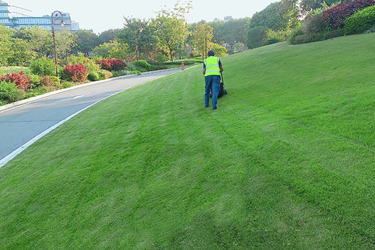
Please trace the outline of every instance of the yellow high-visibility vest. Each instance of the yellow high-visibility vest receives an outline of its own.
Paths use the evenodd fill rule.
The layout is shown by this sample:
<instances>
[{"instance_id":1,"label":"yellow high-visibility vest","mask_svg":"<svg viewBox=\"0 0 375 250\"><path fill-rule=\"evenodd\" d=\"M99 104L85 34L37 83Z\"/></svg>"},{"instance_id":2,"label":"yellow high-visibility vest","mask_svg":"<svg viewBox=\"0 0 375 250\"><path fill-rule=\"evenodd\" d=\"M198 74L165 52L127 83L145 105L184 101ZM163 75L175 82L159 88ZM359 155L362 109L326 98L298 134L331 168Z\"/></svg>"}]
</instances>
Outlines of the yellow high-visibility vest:
<instances>
[{"instance_id":1,"label":"yellow high-visibility vest","mask_svg":"<svg viewBox=\"0 0 375 250\"><path fill-rule=\"evenodd\" d=\"M216 75L220 75L220 71L219 62L220 59L218 57L210 56L204 62L206 66L206 71L205 76Z\"/></svg>"}]
</instances>

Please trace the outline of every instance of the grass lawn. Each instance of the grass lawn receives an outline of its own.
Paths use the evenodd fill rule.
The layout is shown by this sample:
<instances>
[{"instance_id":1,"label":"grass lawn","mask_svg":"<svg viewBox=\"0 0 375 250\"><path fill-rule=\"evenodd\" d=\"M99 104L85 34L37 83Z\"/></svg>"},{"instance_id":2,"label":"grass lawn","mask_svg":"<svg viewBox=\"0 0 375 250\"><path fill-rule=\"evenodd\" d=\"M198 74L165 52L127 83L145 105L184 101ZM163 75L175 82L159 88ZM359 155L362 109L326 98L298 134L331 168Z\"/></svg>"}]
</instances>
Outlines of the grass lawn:
<instances>
[{"instance_id":1,"label":"grass lawn","mask_svg":"<svg viewBox=\"0 0 375 250\"><path fill-rule=\"evenodd\" d=\"M229 94L219 100L219 110L204 109L204 86L201 65L126 91L102 102L86 111L40 140L0 170L0 249L375 249L375 100L375 34L343 37L322 42L293 46L281 43L223 58L225 83Z\"/></svg>"}]
</instances>

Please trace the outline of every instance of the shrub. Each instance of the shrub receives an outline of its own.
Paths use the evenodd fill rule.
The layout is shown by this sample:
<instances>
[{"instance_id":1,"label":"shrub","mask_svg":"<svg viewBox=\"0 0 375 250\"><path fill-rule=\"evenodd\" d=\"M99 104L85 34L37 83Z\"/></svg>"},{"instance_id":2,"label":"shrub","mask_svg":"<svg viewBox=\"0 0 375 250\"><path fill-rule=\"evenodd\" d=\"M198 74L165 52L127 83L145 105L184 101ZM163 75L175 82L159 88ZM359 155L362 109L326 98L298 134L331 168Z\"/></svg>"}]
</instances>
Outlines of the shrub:
<instances>
[{"instance_id":1,"label":"shrub","mask_svg":"<svg viewBox=\"0 0 375 250\"><path fill-rule=\"evenodd\" d=\"M53 60L52 60L45 57L31 61L31 62L29 67L33 75L55 75L56 73L56 69Z\"/></svg>"},{"instance_id":2,"label":"shrub","mask_svg":"<svg viewBox=\"0 0 375 250\"><path fill-rule=\"evenodd\" d=\"M131 72L127 70L122 70L120 71L114 71L112 72L113 76L113 77L117 77L127 75Z\"/></svg>"},{"instance_id":3,"label":"shrub","mask_svg":"<svg viewBox=\"0 0 375 250\"><path fill-rule=\"evenodd\" d=\"M113 58L111 60L110 58L111 70L112 71L120 71L126 68L126 66L127 66L125 62L119 59Z\"/></svg>"},{"instance_id":4,"label":"shrub","mask_svg":"<svg viewBox=\"0 0 375 250\"><path fill-rule=\"evenodd\" d=\"M62 88L69 88L75 85L73 84L75 83L69 82L63 82L62 84Z\"/></svg>"},{"instance_id":5,"label":"shrub","mask_svg":"<svg viewBox=\"0 0 375 250\"><path fill-rule=\"evenodd\" d=\"M133 57L129 58L127 58L126 61L129 62L133 62L137 59Z\"/></svg>"},{"instance_id":6,"label":"shrub","mask_svg":"<svg viewBox=\"0 0 375 250\"><path fill-rule=\"evenodd\" d=\"M96 72L90 72L87 77L87 79L91 81L95 81L99 80L99 74Z\"/></svg>"},{"instance_id":7,"label":"shrub","mask_svg":"<svg viewBox=\"0 0 375 250\"><path fill-rule=\"evenodd\" d=\"M337 30L324 32L323 35L323 40L331 39L334 38L339 37L344 35L344 31L343 29L339 29Z\"/></svg>"},{"instance_id":8,"label":"shrub","mask_svg":"<svg viewBox=\"0 0 375 250\"><path fill-rule=\"evenodd\" d=\"M60 79L58 77L52 76L41 76L41 77L40 81L43 86L48 87L55 87L59 85L60 83Z\"/></svg>"},{"instance_id":9,"label":"shrub","mask_svg":"<svg viewBox=\"0 0 375 250\"><path fill-rule=\"evenodd\" d=\"M99 69L99 65L96 64L95 61L94 61L89 58L85 57L82 55L78 57L76 56L70 56L67 58L68 64L69 65L76 65L81 64L87 68L89 72L98 72L100 68Z\"/></svg>"},{"instance_id":10,"label":"shrub","mask_svg":"<svg viewBox=\"0 0 375 250\"><path fill-rule=\"evenodd\" d=\"M147 69L151 68L151 66L147 61L143 60L139 60L138 63L139 67L143 67L141 68Z\"/></svg>"},{"instance_id":11,"label":"shrub","mask_svg":"<svg viewBox=\"0 0 375 250\"><path fill-rule=\"evenodd\" d=\"M99 79L101 79L102 80L111 78L113 75L111 72L103 69L100 69L98 73L99 75Z\"/></svg>"},{"instance_id":12,"label":"shrub","mask_svg":"<svg viewBox=\"0 0 375 250\"><path fill-rule=\"evenodd\" d=\"M41 77L37 75L29 75L30 83L31 88L37 88L41 86L42 85L41 82Z\"/></svg>"},{"instance_id":13,"label":"shrub","mask_svg":"<svg viewBox=\"0 0 375 250\"><path fill-rule=\"evenodd\" d=\"M344 28L345 34L358 34L363 33L371 28L375 23L375 6L371 6L357 12L348 18L344 21Z\"/></svg>"},{"instance_id":14,"label":"shrub","mask_svg":"<svg viewBox=\"0 0 375 250\"><path fill-rule=\"evenodd\" d=\"M130 71L132 71L136 70L136 66L134 62L129 62L128 64L127 62L127 67L126 68Z\"/></svg>"},{"instance_id":15,"label":"shrub","mask_svg":"<svg viewBox=\"0 0 375 250\"><path fill-rule=\"evenodd\" d=\"M156 62L161 64L167 61L168 61L168 57L163 54L164 53L160 53L155 56L155 60Z\"/></svg>"},{"instance_id":16,"label":"shrub","mask_svg":"<svg viewBox=\"0 0 375 250\"><path fill-rule=\"evenodd\" d=\"M24 93L23 91L17 88L15 84L11 82L1 81L0 82L0 102L5 103L9 103L17 101L23 99Z\"/></svg>"},{"instance_id":17,"label":"shrub","mask_svg":"<svg viewBox=\"0 0 375 250\"><path fill-rule=\"evenodd\" d=\"M100 68L106 70L110 71L111 69L111 64L110 60L104 59L100 60L102 61L96 61L97 64L99 64Z\"/></svg>"},{"instance_id":18,"label":"shrub","mask_svg":"<svg viewBox=\"0 0 375 250\"><path fill-rule=\"evenodd\" d=\"M108 59L103 59L100 61L95 62L100 65L100 68L105 70L112 71L119 71L125 69L127 65L124 61L123 61L119 59L114 58L107 60Z\"/></svg>"},{"instance_id":19,"label":"shrub","mask_svg":"<svg viewBox=\"0 0 375 250\"><path fill-rule=\"evenodd\" d=\"M323 12L323 21L325 25L329 28L333 30L335 30L339 28L343 28L345 19L349 17L354 13L357 11L372 5L375 4L375 0L355 0L351 2L344 2L334 7Z\"/></svg>"},{"instance_id":20,"label":"shrub","mask_svg":"<svg viewBox=\"0 0 375 250\"><path fill-rule=\"evenodd\" d=\"M89 73L88 68L81 64L77 64L75 65L67 65L64 70L65 74L70 78L68 79L74 82L84 82L86 79Z\"/></svg>"},{"instance_id":21,"label":"shrub","mask_svg":"<svg viewBox=\"0 0 375 250\"><path fill-rule=\"evenodd\" d=\"M311 16L306 17L305 22L305 32L308 33L318 33L323 31L326 27L323 21L323 15L322 13Z\"/></svg>"},{"instance_id":22,"label":"shrub","mask_svg":"<svg viewBox=\"0 0 375 250\"><path fill-rule=\"evenodd\" d=\"M23 74L23 71L19 72L21 73L9 73L0 77L0 81L10 82L15 83L15 84L18 88L23 90L25 91L31 87L30 84L30 80L28 76Z\"/></svg>"},{"instance_id":23,"label":"shrub","mask_svg":"<svg viewBox=\"0 0 375 250\"><path fill-rule=\"evenodd\" d=\"M267 45L276 43L280 42L285 41L286 33L286 31L276 31L269 29L266 34L266 38L264 42Z\"/></svg>"},{"instance_id":24,"label":"shrub","mask_svg":"<svg viewBox=\"0 0 375 250\"><path fill-rule=\"evenodd\" d=\"M305 27L303 26L305 25L302 25L297 27L293 30L292 30L288 37L288 43L293 44L297 44L295 40L297 36L300 36L304 34Z\"/></svg>"},{"instance_id":25,"label":"shrub","mask_svg":"<svg viewBox=\"0 0 375 250\"><path fill-rule=\"evenodd\" d=\"M141 72L136 70L137 71L131 71L130 74L134 74L141 75Z\"/></svg>"},{"instance_id":26,"label":"shrub","mask_svg":"<svg viewBox=\"0 0 375 250\"><path fill-rule=\"evenodd\" d=\"M305 34L299 35L294 38L293 43L294 44L299 44L306 43L315 42L323 40L323 35L320 33L307 33Z\"/></svg>"}]
</instances>

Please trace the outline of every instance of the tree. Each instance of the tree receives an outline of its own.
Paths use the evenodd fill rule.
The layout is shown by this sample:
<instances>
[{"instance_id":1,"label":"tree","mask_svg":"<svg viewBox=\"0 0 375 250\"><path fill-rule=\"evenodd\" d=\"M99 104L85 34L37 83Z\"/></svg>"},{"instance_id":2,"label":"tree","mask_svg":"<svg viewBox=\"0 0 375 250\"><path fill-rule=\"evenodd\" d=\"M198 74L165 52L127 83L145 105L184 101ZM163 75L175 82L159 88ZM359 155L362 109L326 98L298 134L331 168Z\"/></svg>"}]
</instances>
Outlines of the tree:
<instances>
[{"instance_id":1,"label":"tree","mask_svg":"<svg viewBox=\"0 0 375 250\"><path fill-rule=\"evenodd\" d=\"M301 16L298 4L298 0L282 0L280 3L279 7L279 11L285 21L289 23L287 29L290 30L296 28L301 23L300 16Z\"/></svg>"},{"instance_id":2,"label":"tree","mask_svg":"<svg viewBox=\"0 0 375 250\"><path fill-rule=\"evenodd\" d=\"M103 31L103 32L99 34L98 39L98 44L102 44L107 43L111 41L115 40L116 36L120 31L120 29L111 29L109 30Z\"/></svg>"},{"instance_id":3,"label":"tree","mask_svg":"<svg viewBox=\"0 0 375 250\"><path fill-rule=\"evenodd\" d=\"M60 58L68 57L68 55L72 50L76 44L77 36L77 35L70 32L66 30L62 30L55 33L56 37L56 49L57 57Z\"/></svg>"},{"instance_id":4,"label":"tree","mask_svg":"<svg viewBox=\"0 0 375 250\"><path fill-rule=\"evenodd\" d=\"M136 49L136 42L135 37L137 37L137 41L138 51L140 54L144 53L147 57L155 51L157 46L157 40L154 34L156 29L150 24L152 22L149 20L143 20L130 17L126 18L125 19L124 27L116 36L119 42L123 44L127 44L128 48L128 52L135 55Z\"/></svg>"},{"instance_id":5,"label":"tree","mask_svg":"<svg viewBox=\"0 0 375 250\"><path fill-rule=\"evenodd\" d=\"M93 50L99 43L98 42L98 36L94 33L90 31L86 30L80 30L75 33L77 36L76 45L74 48L74 52L81 52L85 54L87 54Z\"/></svg>"},{"instance_id":6,"label":"tree","mask_svg":"<svg viewBox=\"0 0 375 250\"><path fill-rule=\"evenodd\" d=\"M33 52L30 49L30 44L25 40L24 40L17 38L13 38L11 48L12 52L13 52L11 56L7 58L8 65L17 66L21 66L28 62L32 60L33 56Z\"/></svg>"},{"instance_id":7,"label":"tree","mask_svg":"<svg viewBox=\"0 0 375 250\"><path fill-rule=\"evenodd\" d=\"M276 2L269 5L263 10L254 14L251 20L249 27L249 29L252 29L256 27L262 26L266 28L266 29L279 30L286 30L286 29L288 25L288 20L285 20L282 13L280 12L281 2Z\"/></svg>"},{"instance_id":8,"label":"tree","mask_svg":"<svg viewBox=\"0 0 375 250\"><path fill-rule=\"evenodd\" d=\"M249 31L250 18L243 18L241 19L233 19L225 23L223 27L224 31L223 30L224 36L224 41L232 47L233 46L237 43L247 44L248 31Z\"/></svg>"},{"instance_id":9,"label":"tree","mask_svg":"<svg viewBox=\"0 0 375 250\"><path fill-rule=\"evenodd\" d=\"M208 50L212 48L212 42L214 31L213 27L209 26L208 24L198 23L196 26L194 32L193 30L193 35L194 39L192 40L192 44L195 49L198 53L198 54L202 55L202 60L206 57Z\"/></svg>"},{"instance_id":10,"label":"tree","mask_svg":"<svg viewBox=\"0 0 375 250\"><path fill-rule=\"evenodd\" d=\"M184 15L189 12L192 7L189 1L186 6L179 6L179 1L175 6L173 10L162 10L157 13L157 16L152 22L156 32L155 32L158 42L160 49L168 54L172 62L175 53L178 48L184 45L185 40L189 34L189 30Z\"/></svg>"},{"instance_id":11,"label":"tree","mask_svg":"<svg viewBox=\"0 0 375 250\"><path fill-rule=\"evenodd\" d=\"M8 61L7 63L8 58L12 56L13 54L11 47L12 45L11 39L12 31L6 28L4 25L0 25L0 66L2 66L7 65Z\"/></svg>"},{"instance_id":12,"label":"tree","mask_svg":"<svg viewBox=\"0 0 375 250\"><path fill-rule=\"evenodd\" d=\"M47 30L45 30L39 27L35 26L36 27L31 27L25 30L25 38L29 41L30 47L30 49L37 53L39 57L43 57L45 56L52 55L53 53L53 40L51 32Z\"/></svg>"},{"instance_id":13,"label":"tree","mask_svg":"<svg viewBox=\"0 0 375 250\"><path fill-rule=\"evenodd\" d=\"M266 37L266 33L267 29L266 28L262 26L257 26L259 27L255 27L249 30L248 45L249 48L256 48L264 45L264 41Z\"/></svg>"}]
</instances>

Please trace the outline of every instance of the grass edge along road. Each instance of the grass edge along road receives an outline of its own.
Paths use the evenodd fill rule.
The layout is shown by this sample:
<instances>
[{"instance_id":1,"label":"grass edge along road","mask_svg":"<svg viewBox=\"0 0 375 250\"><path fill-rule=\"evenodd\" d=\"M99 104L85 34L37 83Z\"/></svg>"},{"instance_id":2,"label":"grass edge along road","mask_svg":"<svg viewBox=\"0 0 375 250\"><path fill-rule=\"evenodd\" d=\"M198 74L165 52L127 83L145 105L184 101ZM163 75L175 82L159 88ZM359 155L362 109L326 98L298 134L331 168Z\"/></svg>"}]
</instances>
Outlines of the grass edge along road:
<instances>
[{"instance_id":1,"label":"grass edge along road","mask_svg":"<svg viewBox=\"0 0 375 250\"><path fill-rule=\"evenodd\" d=\"M222 59L228 95L219 100L220 110L203 109L203 77L198 67L133 88L98 104L46 136L0 170L0 245L5 249L33 248L42 249L103 249L107 248L132 249L374 249L375 226L374 181L375 147L373 118L375 112L374 93L374 34L344 37L317 43L295 46L276 44Z\"/></svg>"}]
</instances>

